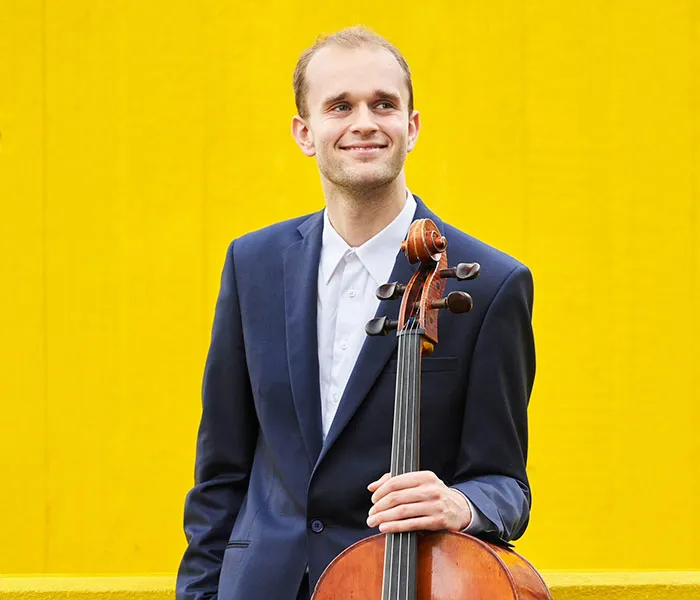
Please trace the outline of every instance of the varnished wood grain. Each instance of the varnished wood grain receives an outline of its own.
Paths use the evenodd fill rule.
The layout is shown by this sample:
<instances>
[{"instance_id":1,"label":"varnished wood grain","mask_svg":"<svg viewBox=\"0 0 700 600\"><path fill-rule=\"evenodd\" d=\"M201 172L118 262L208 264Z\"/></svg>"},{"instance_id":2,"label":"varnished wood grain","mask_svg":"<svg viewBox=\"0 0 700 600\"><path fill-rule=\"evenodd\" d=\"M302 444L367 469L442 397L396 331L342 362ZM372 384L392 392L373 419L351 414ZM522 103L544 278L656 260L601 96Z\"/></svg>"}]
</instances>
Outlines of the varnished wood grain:
<instances>
[{"instance_id":1,"label":"varnished wood grain","mask_svg":"<svg viewBox=\"0 0 700 600\"><path fill-rule=\"evenodd\" d=\"M534 568L522 557L513 551L501 548L468 535L454 532L422 533L418 543L418 591L417 600L551 600L548 590ZM311 600L381 600L383 559L386 535L377 535L358 542L339 555L324 571Z\"/></svg>"}]
</instances>

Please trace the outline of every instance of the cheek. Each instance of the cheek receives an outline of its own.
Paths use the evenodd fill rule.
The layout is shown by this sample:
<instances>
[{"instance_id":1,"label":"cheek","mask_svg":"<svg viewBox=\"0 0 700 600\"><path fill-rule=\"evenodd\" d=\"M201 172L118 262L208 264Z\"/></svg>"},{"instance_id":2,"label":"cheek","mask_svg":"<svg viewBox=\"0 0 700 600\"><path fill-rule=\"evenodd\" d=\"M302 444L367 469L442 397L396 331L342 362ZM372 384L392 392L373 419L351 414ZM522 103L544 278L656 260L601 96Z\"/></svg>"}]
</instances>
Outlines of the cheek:
<instances>
[{"instance_id":1,"label":"cheek","mask_svg":"<svg viewBox=\"0 0 700 600\"><path fill-rule=\"evenodd\" d=\"M326 134L317 138L315 145L317 152L328 155L334 152L334 146L336 142L337 138L331 135Z\"/></svg>"},{"instance_id":2,"label":"cheek","mask_svg":"<svg viewBox=\"0 0 700 600\"><path fill-rule=\"evenodd\" d=\"M404 123L392 120L380 125L380 127L384 134L390 138L394 147L401 147L406 145L408 137L408 132Z\"/></svg>"},{"instance_id":3,"label":"cheek","mask_svg":"<svg viewBox=\"0 0 700 600\"><path fill-rule=\"evenodd\" d=\"M401 122L402 123L396 123L394 128L392 130L392 135L395 140L400 140L404 142L408 140L408 131L407 127L405 123Z\"/></svg>"},{"instance_id":4,"label":"cheek","mask_svg":"<svg viewBox=\"0 0 700 600\"><path fill-rule=\"evenodd\" d=\"M326 147L332 147L342 137L345 127L342 123L334 121L326 121L318 124L318 126L314 128L314 134L315 142L320 145Z\"/></svg>"}]
</instances>

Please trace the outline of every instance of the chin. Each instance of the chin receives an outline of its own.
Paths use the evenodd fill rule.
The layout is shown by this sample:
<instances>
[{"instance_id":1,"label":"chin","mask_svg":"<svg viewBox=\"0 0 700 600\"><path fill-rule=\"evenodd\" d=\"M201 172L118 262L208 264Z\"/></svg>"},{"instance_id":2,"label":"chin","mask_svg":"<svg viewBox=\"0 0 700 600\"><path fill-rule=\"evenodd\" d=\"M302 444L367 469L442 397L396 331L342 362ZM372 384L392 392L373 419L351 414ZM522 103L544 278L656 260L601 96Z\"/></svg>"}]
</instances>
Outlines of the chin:
<instances>
[{"instance_id":1,"label":"chin","mask_svg":"<svg viewBox=\"0 0 700 600\"><path fill-rule=\"evenodd\" d=\"M352 176L345 178L343 182L343 187L357 191L367 191L379 188L387 185L394 181L396 176L385 173L372 173Z\"/></svg>"},{"instance_id":2,"label":"chin","mask_svg":"<svg viewBox=\"0 0 700 600\"><path fill-rule=\"evenodd\" d=\"M390 184L400 175L403 164L396 164L392 160L389 165L385 162L379 163L349 163L319 161L319 167L323 177L338 187L355 192L367 192Z\"/></svg>"},{"instance_id":3,"label":"chin","mask_svg":"<svg viewBox=\"0 0 700 600\"><path fill-rule=\"evenodd\" d=\"M353 166L340 175L349 183L370 187L377 187L391 183L400 174L400 169L396 170L391 168L387 165L368 165Z\"/></svg>"}]
</instances>

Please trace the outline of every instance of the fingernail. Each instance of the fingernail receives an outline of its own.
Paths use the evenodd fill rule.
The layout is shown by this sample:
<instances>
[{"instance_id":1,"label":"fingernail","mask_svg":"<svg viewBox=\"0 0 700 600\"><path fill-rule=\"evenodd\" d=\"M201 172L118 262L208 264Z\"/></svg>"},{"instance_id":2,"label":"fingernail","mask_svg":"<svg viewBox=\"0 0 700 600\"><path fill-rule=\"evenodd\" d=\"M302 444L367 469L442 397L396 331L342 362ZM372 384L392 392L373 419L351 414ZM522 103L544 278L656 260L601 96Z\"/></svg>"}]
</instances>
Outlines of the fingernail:
<instances>
[{"instance_id":1,"label":"fingernail","mask_svg":"<svg viewBox=\"0 0 700 600\"><path fill-rule=\"evenodd\" d=\"M369 516L367 520L367 525L370 527L374 527L376 522L376 517L372 516Z\"/></svg>"}]
</instances>

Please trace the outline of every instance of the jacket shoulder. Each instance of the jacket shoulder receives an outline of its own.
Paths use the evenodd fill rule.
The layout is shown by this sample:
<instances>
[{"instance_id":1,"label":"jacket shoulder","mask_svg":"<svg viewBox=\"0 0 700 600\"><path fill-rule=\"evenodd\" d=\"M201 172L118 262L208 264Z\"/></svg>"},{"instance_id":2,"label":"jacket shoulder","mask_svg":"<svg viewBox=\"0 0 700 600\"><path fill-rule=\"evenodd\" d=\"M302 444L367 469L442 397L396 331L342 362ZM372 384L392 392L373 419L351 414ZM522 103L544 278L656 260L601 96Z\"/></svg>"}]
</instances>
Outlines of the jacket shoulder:
<instances>
[{"instance_id":1,"label":"jacket shoulder","mask_svg":"<svg viewBox=\"0 0 700 600\"><path fill-rule=\"evenodd\" d=\"M236 260L248 258L258 260L264 256L280 256L284 249L301 239L300 229L311 229L318 224L322 224L322 212L317 212L275 223L254 231L249 232L233 240L229 246L235 246Z\"/></svg>"},{"instance_id":2,"label":"jacket shoulder","mask_svg":"<svg viewBox=\"0 0 700 600\"><path fill-rule=\"evenodd\" d=\"M500 250L450 225L445 223L443 227L443 233L448 241L447 253L448 260L451 265L457 262L478 262L482 268L482 274L488 273L490 278L503 279L516 270L529 271L528 267L519 260Z\"/></svg>"}]
</instances>

